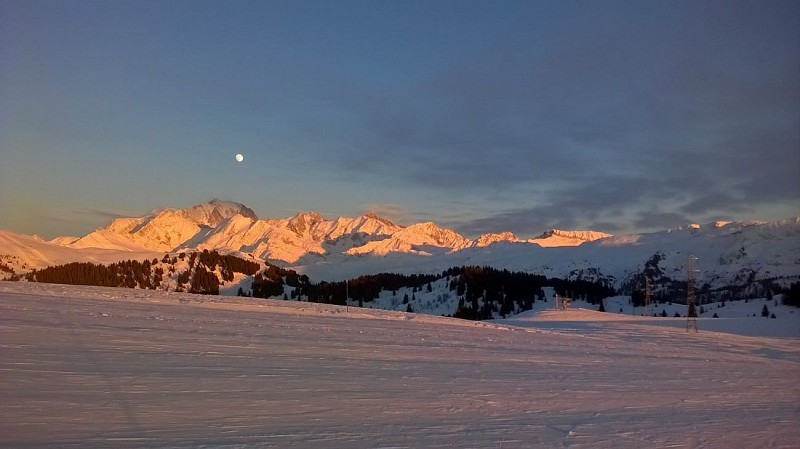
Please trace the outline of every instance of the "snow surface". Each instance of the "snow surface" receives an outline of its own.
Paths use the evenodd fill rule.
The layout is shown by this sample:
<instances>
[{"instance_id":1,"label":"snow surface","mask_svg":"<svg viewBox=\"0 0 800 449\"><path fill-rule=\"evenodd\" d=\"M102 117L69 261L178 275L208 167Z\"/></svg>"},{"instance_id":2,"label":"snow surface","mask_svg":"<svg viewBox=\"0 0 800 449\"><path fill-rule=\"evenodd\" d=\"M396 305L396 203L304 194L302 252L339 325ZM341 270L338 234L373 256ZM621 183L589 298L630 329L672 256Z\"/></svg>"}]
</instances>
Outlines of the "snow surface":
<instances>
[{"instance_id":1,"label":"snow surface","mask_svg":"<svg viewBox=\"0 0 800 449\"><path fill-rule=\"evenodd\" d=\"M600 327L611 322L672 327L684 330L687 328L687 305L674 303L667 304L661 303L654 304L649 307L631 307L629 296L619 296L605 299L604 304L607 312L597 312L598 306L589 304L583 301L573 301L567 310L554 310L553 288L544 288L547 302L535 301L532 310L522 312L505 319L493 320L498 323L511 324L516 326L552 329L562 329L567 328L589 330L599 327L597 322L603 322ZM721 332L745 336L764 337L790 337L800 339L800 308L783 305L781 295L777 295L772 301L764 298L703 304L698 306L699 316L696 321L698 329L702 331ZM765 304L773 318L765 318L760 315ZM667 317L661 317L662 311L667 313ZM681 314L680 318L675 317L676 313Z\"/></svg>"},{"instance_id":2,"label":"snow surface","mask_svg":"<svg viewBox=\"0 0 800 449\"><path fill-rule=\"evenodd\" d=\"M33 269L79 261L103 264L109 264L123 260L148 260L156 257L160 258L164 254L155 251L143 249L124 251L112 249L88 248L73 248L47 242L28 236L0 229L0 261L7 264L19 273L26 273Z\"/></svg>"},{"instance_id":3,"label":"snow surface","mask_svg":"<svg viewBox=\"0 0 800 449\"><path fill-rule=\"evenodd\" d=\"M554 229L527 241L531 243L535 243L543 247L551 247L578 246L584 243L606 238L613 237L611 234L600 232L587 230L577 231L569 231Z\"/></svg>"},{"instance_id":4,"label":"snow surface","mask_svg":"<svg viewBox=\"0 0 800 449\"><path fill-rule=\"evenodd\" d=\"M543 311L500 323L470 322L440 317L299 302L212 297L139 290L2 282L0 288L0 445L7 447L185 447L414 448L421 447L500 448L557 447L586 448L663 448L798 447L800 410L800 339L756 337L710 332L689 333L644 317L609 320L614 314L585 311Z\"/></svg>"}]
</instances>

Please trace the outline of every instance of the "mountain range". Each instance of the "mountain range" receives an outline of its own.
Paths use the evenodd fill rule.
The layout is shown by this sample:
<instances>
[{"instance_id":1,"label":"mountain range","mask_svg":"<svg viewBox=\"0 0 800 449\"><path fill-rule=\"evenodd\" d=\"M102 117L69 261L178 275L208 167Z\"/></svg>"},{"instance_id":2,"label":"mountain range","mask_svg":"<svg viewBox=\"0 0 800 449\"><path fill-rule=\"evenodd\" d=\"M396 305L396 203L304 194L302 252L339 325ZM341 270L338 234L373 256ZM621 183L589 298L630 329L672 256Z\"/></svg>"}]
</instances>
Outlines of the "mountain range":
<instances>
[{"instance_id":1,"label":"mountain range","mask_svg":"<svg viewBox=\"0 0 800 449\"><path fill-rule=\"evenodd\" d=\"M236 202L213 200L190 208L156 210L142 217L120 218L82 237L58 237L49 241L8 231L0 231L0 263L19 272L72 261L112 262L117 260L159 257L167 253L206 249L232 253L294 269L318 280L337 280L377 272L432 273L454 266L482 265L543 274L547 276L605 282L618 288L629 286L643 270L648 269L670 279L685 279L689 254L697 258L699 280L713 287L766 281L797 280L800 275L800 217L773 222L718 222L705 225L694 224L679 228L644 234L613 235L589 230L572 231L550 230L530 239L522 239L509 232L486 234L474 240L430 222L402 226L371 213L355 217L342 217L330 220L315 212L302 212L292 217L260 220L250 208Z\"/></svg>"},{"instance_id":2,"label":"mountain range","mask_svg":"<svg viewBox=\"0 0 800 449\"><path fill-rule=\"evenodd\" d=\"M305 260L337 254L385 256L391 253L408 253L426 255L443 252L448 253L474 247L483 247L499 242L526 242L545 247L572 246L611 236L601 232L550 230L533 239L523 240L509 232L483 235L473 241L452 230L442 228L431 222L419 223L404 227L371 213L355 217L341 217L330 221L317 212L302 212L292 217L277 219L259 219L250 208L235 202L213 200L187 209L162 209L138 218L117 218L110 225L98 229L83 237L57 237L49 242L73 248L94 248L127 251L143 251L172 252L187 249L214 249L246 253L257 258L281 264L304 264Z\"/></svg>"}]
</instances>

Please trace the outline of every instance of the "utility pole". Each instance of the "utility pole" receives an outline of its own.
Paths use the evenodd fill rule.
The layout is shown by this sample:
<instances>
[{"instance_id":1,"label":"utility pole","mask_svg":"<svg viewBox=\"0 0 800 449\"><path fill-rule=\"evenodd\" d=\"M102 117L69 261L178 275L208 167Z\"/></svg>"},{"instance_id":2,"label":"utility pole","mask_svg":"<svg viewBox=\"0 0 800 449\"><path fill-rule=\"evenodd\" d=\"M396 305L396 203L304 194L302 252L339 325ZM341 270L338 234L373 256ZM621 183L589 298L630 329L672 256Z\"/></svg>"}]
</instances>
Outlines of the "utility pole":
<instances>
[{"instance_id":1,"label":"utility pole","mask_svg":"<svg viewBox=\"0 0 800 449\"><path fill-rule=\"evenodd\" d=\"M695 287L695 273L700 272L696 267L697 257L690 254L688 257L687 266L687 318L686 331L689 332L691 328L696 332L698 332L697 321L696 296Z\"/></svg>"},{"instance_id":2,"label":"utility pole","mask_svg":"<svg viewBox=\"0 0 800 449\"><path fill-rule=\"evenodd\" d=\"M645 277L645 294L644 298L645 306L645 313L648 317L651 313L651 299L652 295L649 280L649 278Z\"/></svg>"}]
</instances>

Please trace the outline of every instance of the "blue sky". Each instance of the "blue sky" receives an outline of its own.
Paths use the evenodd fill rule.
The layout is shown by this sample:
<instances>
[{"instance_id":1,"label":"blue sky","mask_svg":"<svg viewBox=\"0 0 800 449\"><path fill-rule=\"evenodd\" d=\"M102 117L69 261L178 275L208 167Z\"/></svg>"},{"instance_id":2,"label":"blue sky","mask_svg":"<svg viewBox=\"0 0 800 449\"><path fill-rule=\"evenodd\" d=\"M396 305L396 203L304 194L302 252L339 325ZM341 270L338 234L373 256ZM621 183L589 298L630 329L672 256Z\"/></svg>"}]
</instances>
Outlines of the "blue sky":
<instances>
[{"instance_id":1,"label":"blue sky","mask_svg":"<svg viewBox=\"0 0 800 449\"><path fill-rule=\"evenodd\" d=\"M780 219L800 215L800 1L622 1L482 2L460 1L5 1L0 2L0 228L46 236L85 234L119 216L141 215L159 207L185 207L214 198L243 202L262 217L282 217L313 209L330 218L372 211L403 224L431 220L470 236L507 229L526 237L550 228L592 229L614 233L649 231L714 220ZM233 160L236 152L246 157L240 165Z\"/></svg>"}]
</instances>

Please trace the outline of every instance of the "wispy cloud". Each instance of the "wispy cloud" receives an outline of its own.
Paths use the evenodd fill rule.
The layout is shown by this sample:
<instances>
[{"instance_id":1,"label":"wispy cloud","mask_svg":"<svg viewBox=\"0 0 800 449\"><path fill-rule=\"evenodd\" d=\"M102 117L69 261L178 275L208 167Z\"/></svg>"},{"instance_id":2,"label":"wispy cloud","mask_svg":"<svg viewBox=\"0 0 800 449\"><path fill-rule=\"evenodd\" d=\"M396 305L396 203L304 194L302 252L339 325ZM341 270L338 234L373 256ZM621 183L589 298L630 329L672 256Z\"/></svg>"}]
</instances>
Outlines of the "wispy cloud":
<instances>
[{"instance_id":1,"label":"wispy cloud","mask_svg":"<svg viewBox=\"0 0 800 449\"><path fill-rule=\"evenodd\" d=\"M100 217L113 220L113 219L127 217L137 217L142 215L141 211L137 212L125 210L111 209L96 208L92 207L82 208L79 212L82 214L86 214L91 215L96 217Z\"/></svg>"}]
</instances>

